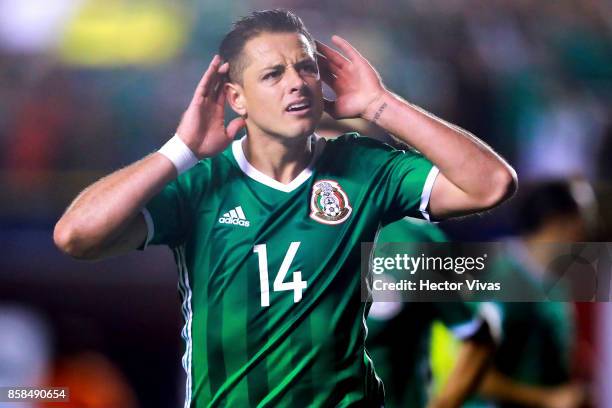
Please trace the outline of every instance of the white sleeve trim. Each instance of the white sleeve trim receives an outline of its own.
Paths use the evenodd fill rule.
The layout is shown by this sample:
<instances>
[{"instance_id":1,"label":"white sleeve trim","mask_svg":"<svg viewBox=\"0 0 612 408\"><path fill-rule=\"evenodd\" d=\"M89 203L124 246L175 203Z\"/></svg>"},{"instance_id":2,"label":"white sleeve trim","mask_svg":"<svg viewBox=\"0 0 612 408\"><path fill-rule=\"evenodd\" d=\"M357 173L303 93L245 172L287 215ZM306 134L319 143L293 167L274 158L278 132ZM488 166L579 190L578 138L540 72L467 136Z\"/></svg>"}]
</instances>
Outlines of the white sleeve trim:
<instances>
[{"instance_id":1,"label":"white sleeve trim","mask_svg":"<svg viewBox=\"0 0 612 408\"><path fill-rule=\"evenodd\" d=\"M496 344L500 344L500 343L504 336L503 329L502 325L503 313L499 306L492 302L484 302L480 304L478 311L479 314L488 324L490 332Z\"/></svg>"},{"instance_id":2,"label":"white sleeve trim","mask_svg":"<svg viewBox=\"0 0 612 408\"><path fill-rule=\"evenodd\" d=\"M502 320L502 312L496 304L492 302L483 302L478 306L477 317L471 321L449 328L457 338L464 340L474 335L482 326L486 321L489 332L495 344L499 345L503 336L501 318Z\"/></svg>"},{"instance_id":3,"label":"white sleeve trim","mask_svg":"<svg viewBox=\"0 0 612 408\"><path fill-rule=\"evenodd\" d=\"M147 208L143 208L141 211L144 217L147 228L147 234L143 249L145 249L153 238L154 236L154 232L155 232L153 220L151 215Z\"/></svg>"},{"instance_id":4,"label":"white sleeve trim","mask_svg":"<svg viewBox=\"0 0 612 408\"><path fill-rule=\"evenodd\" d=\"M484 323L484 319L480 318L475 319L455 326L449 328L455 337L461 340L464 340L471 337L477 333Z\"/></svg>"},{"instance_id":5,"label":"white sleeve trim","mask_svg":"<svg viewBox=\"0 0 612 408\"><path fill-rule=\"evenodd\" d=\"M426 179L421 196L421 200L419 210L425 220L430 221L430 215L428 211L429 202L434 183L439 173L439 169L435 166L433 166L430 171Z\"/></svg>"}]
</instances>

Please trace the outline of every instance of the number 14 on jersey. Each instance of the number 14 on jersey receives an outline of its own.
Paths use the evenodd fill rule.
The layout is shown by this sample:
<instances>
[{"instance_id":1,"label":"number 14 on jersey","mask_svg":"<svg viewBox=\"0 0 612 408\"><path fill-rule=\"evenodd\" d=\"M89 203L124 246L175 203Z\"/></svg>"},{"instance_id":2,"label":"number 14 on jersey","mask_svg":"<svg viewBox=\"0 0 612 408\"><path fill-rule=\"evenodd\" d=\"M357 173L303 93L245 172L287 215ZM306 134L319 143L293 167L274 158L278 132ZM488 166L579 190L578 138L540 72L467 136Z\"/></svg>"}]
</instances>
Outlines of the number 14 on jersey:
<instances>
[{"instance_id":1,"label":"number 14 on jersey","mask_svg":"<svg viewBox=\"0 0 612 408\"><path fill-rule=\"evenodd\" d=\"M284 291L293 290L294 294L294 303L299 302L302 298L302 293L307 286L307 282L302 280L302 275L301 271L297 271L293 272L293 281L285 282L285 279L300 245L300 242L291 242L290 246L285 255L279 270L274 280L273 287L273 291ZM270 304L270 287L268 270L267 251L267 244L259 244L254 246L254 251L258 256L258 260L260 280L261 300L261 307L268 307Z\"/></svg>"}]
</instances>

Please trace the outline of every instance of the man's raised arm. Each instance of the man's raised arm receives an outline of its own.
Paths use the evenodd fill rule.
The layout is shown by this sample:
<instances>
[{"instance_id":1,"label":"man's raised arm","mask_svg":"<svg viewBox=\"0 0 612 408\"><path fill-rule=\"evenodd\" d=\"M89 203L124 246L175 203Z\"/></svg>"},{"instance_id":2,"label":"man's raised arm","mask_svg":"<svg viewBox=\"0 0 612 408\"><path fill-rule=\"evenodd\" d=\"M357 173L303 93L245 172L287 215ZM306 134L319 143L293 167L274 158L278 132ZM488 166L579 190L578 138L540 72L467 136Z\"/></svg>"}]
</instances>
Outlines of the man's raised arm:
<instances>
[{"instance_id":1,"label":"man's raised arm","mask_svg":"<svg viewBox=\"0 0 612 408\"><path fill-rule=\"evenodd\" d=\"M145 220L140 211L150 199L162 190L165 185L202 158L216 155L227 147L244 123L241 118L235 119L225 129L224 118L225 90L223 86L225 75L229 68L227 63L222 65L219 57L215 56L200 81L192 99L178 126L177 133L160 151L111 174L94 183L79 194L57 223L54 232L54 241L61 250L74 257L82 259L98 259L127 252L142 245L147 235Z\"/></svg>"},{"instance_id":2,"label":"man's raised arm","mask_svg":"<svg viewBox=\"0 0 612 408\"><path fill-rule=\"evenodd\" d=\"M434 184L430 199L430 213L437 219L473 213L493 207L511 196L516 189L516 173L505 161L483 142L468 132L444 121L402 99L385 88L377 72L361 54L344 39L334 35L331 39L344 55L318 41L317 48L320 53L318 60L322 78L335 92L337 97L334 102L326 101L326 111L336 118L361 117L375 123L407 144L415 148L437 166L440 172Z\"/></svg>"}]
</instances>

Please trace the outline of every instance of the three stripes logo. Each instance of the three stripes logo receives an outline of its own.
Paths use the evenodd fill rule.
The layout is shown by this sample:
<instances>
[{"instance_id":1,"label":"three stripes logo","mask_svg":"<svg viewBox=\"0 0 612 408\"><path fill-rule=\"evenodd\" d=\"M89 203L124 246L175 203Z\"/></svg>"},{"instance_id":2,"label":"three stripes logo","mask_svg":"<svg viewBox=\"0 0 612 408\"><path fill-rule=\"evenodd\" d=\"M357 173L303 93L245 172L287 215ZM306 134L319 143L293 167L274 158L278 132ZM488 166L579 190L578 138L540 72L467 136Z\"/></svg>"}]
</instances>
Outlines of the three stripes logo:
<instances>
[{"instance_id":1,"label":"three stripes logo","mask_svg":"<svg viewBox=\"0 0 612 408\"><path fill-rule=\"evenodd\" d=\"M224 215L218 219L219 223L224 224L236 225L244 227L250 227L250 222L246 218L241 206L237 206L237 207L223 214Z\"/></svg>"}]
</instances>

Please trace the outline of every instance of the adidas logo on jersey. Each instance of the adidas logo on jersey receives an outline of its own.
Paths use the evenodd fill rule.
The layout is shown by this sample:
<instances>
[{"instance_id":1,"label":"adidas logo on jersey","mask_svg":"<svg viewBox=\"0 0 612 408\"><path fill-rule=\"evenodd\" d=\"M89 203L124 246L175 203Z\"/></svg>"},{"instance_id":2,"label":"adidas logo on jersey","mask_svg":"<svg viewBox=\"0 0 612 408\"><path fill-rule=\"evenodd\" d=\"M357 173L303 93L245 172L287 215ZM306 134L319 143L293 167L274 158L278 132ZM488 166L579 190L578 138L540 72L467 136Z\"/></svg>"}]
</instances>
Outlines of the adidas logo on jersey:
<instances>
[{"instance_id":1,"label":"adidas logo on jersey","mask_svg":"<svg viewBox=\"0 0 612 408\"><path fill-rule=\"evenodd\" d=\"M250 227L250 222L246 218L241 206L239 206L222 215L219 219L219 223L224 224L236 225L246 227Z\"/></svg>"}]
</instances>

